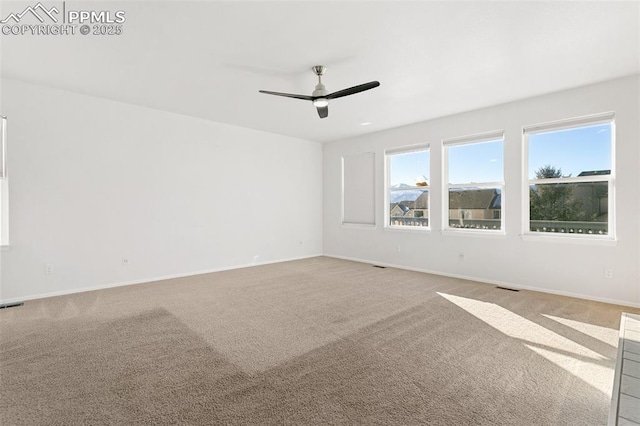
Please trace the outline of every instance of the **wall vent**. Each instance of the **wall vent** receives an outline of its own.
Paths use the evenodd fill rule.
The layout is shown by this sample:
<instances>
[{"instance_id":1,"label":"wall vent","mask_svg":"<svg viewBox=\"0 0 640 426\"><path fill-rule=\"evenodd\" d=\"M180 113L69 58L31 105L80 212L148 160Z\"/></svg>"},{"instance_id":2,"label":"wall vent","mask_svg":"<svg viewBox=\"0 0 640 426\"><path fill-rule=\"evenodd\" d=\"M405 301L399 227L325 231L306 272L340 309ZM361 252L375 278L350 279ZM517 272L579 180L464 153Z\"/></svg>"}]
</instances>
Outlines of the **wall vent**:
<instances>
[{"instance_id":1,"label":"wall vent","mask_svg":"<svg viewBox=\"0 0 640 426\"><path fill-rule=\"evenodd\" d=\"M22 306L25 304L22 302L13 302L15 303L10 303L0 304L0 309L16 307Z\"/></svg>"}]
</instances>

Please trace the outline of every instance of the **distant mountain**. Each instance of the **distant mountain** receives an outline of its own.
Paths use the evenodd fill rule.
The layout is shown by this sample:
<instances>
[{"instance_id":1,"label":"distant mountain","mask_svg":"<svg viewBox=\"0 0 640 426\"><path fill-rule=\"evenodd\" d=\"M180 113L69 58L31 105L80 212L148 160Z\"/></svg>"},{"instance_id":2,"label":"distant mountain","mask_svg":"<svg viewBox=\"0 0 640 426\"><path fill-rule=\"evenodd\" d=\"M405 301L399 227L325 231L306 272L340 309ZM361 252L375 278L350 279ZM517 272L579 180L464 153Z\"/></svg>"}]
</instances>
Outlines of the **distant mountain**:
<instances>
[{"instance_id":1,"label":"distant mountain","mask_svg":"<svg viewBox=\"0 0 640 426\"><path fill-rule=\"evenodd\" d=\"M403 183L399 183L401 184L396 184L391 186L392 189L398 189L407 188L411 188L411 186Z\"/></svg>"},{"instance_id":2,"label":"distant mountain","mask_svg":"<svg viewBox=\"0 0 640 426\"><path fill-rule=\"evenodd\" d=\"M403 191L391 191L390 196L389 203L398 203L402 201L414 201L425 191L419 190L407 190ZM396 188L402 188L403 186L400 186ZM405 185L404 187L406 187L409 185Z\"/></svg>"}]
</instances>

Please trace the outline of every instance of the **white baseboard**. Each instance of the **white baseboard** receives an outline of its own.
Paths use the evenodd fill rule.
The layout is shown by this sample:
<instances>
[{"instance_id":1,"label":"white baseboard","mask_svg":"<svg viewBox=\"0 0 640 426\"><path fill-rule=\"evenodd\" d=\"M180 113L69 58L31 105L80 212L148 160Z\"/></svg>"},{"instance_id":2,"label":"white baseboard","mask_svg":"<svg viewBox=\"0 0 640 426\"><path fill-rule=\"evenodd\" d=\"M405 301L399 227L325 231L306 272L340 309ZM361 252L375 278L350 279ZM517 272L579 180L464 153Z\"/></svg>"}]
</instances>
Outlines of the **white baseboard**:
<instances>
[{"instance_id":1,"label":"white baseboard","mask_svg":"<svg viewBox=\"0 0 640 426\"><path fill-rule=\"evenodd\" d=\"M461 279L510 288L533 291L594 301L631 307L640 308L640 303L635 303L613 299L603 298L530 286L515 284L515 283L437 271L384 262L378 262L373 260L330 254L322 254L318 254L238 265L184 273L142 279L80 288L39 294L16 298L0 300L0 304L13 303L91 291L152 282L186 277L263 265L299 260L322 256L394 268Z\"/></svg>"},{"instance_id":2,"label":"white baseboard","mask_svg":"<svg viewBox=\"0 0 640 426\"><path fill-rule=\"evenodd\" d=\"M640 308L640 303L636 303L614 299L596 297L568 292L559 291L543 288L516 284L514 283L462 275L430 270L383 262L379 262L370 260L330 254L325 254L322 256L352 261L362 263L373 264L388 267L442 276L467 280L509 288L533 291L550 294L606 303L636 308Z\"/></svg>"},{"instance_id":3,"label":"white baseboard","mask_svg":"<svg viewBox=\"0 0 640 426\"><path fill-rule=\"evenodd\" d=\"M322 254L311 255L267 261L217 268L206 270L161 276L116 283L112 283L87 287L31 295L23 297L0 300L0 304L6 304L66 295L90 291L106 289L124 286L133 285L178 278L193 276L211 273L264 265L305 259L322 256Z\"/></svg>"}]
</instances>

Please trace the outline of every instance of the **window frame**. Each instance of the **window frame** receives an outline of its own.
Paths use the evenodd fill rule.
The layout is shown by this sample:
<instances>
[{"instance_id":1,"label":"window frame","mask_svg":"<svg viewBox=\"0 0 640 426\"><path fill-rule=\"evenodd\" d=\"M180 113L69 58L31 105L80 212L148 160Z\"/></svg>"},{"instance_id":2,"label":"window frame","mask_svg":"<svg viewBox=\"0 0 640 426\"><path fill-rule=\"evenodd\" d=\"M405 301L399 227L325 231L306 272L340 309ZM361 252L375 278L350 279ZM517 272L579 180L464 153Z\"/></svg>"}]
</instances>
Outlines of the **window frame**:
<instances>
[{"instance_id":1,"label":"window frame","mask_svg":"<svg viewBox=\"0 0 640 426\"><path fill-rule=\"evenodd\" d=\"M497 130L493 131L459 137L443 139L442 142L442 229L444 234L466 234L492 236L502 236L506 234L505 223L505 157L504 153L505 141L504 130ZM459 188L468 188L472 186L479 188L499 188L501 199L500 229L487 229L455 228L450 226L449 210L449 190ZM480 143L492 142L495 141L502 141L502 181L490 182L477 182L457 183L453 184L449 183L449 147Z\"/></svg>"},{"instance_id":2,"label":"window frame","mask_svg":"<svg viewBox=\"0 0 640 426\"><path fill-rule=\"evenodd\" d=\"M522 128L522 222L522 237L528 239L556 239L572 241L600 241L604 242L616 240L615 179L616 168L615 163L616 129L614 112L601 113L526 126ZM535 134L574 129L599 125L600 124L610 124L611 128L611 167L609 175L578 176L565 178L529 179L529 136ZM608 182L608 196L607 205L608 231L607 235L582 233L544 232L530 231L530 185L535 184L561 184L592 183L596 182Z\"/></svg>"},{"instance_id":3,"label":"window frame","mask_svg":"<svg viewBox=\"0 0 640 426\"><path fill-rule=\"evenodd\" d=\"M384 150L384 173L385 177L384 190L384 229L389 230L430 232L432 228L431 211L432 211L431 198L432 187L431 184L431 150L430 143L422 143L420 144L391 148ZM423 151L428 151L429 157L428 169L429 173L427 177L428 186L425 187L415 186L410 187L405 190L424 190L426 187L428 195L427 199L428 205L427 226L403 226L391 224L390 204L391 182L391 158L393 155L406 154Z\"/></svg>"}]
</instances>

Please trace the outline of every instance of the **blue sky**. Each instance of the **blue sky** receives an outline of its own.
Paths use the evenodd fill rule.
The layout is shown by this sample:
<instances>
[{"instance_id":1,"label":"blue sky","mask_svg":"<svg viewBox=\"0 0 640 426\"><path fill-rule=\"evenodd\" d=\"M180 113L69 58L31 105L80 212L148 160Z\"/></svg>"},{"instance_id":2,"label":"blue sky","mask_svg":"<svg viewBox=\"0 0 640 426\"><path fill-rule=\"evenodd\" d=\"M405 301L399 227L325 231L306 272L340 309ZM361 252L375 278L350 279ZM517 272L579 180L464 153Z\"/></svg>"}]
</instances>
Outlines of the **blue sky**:
<instances>
[{"instance_id":1,"label":"blue sky","mask_svg":"<svg viewBox=\"0 0 640 426\"><path fill-rule=\"evenodd\" d=\"M453 184L491 182L499 182L503 180L503 144L502 140L460 145L454 145L449 147L449 183Z\"/></svg>"},{"instance_id":2,"label":"blue sky","mask_svg":"<svg viewBox=\"0 0 640 426\"><path fill-rule=\"evenodd\" d=\"M391 186L402 184L413 186L417 183L419 178L424 175L430 185L429 173L430 169L430 152L428 151L421 151L399 154L391 156L390 161L390 182Z\"/></svg>"},{"instance_id":3,"label":"blue sky","mask_svg":"<svg viewBox=\"0 0 640 426\"><path fill-rule=\"evenodd\" d=\"M562 170L562 175L575 177L584 171L611 170L611 125L607 123L598 125L565 130L534 134L529 136L529 179L535 178L535 171L547 164Z\"/></svg>"},{"instance_id":4,"label":"blue sky","mask_svg":"<svg viewBox=\"0 0 640 426\"><path fill-rule=\"evenodd\" d=\"M607 123L597 125L529 135L529 157L528 172L529 178L534 178L536 170L546 165L561 169L564 176L570 175L574 177L584 171L605 170L611 169L611 125ZM503 180L503 142L499 140L462 145L449 146L449 183L456 184L478 182L498 182ZM400 184L415 185L421 175L429 177L429 151L420 151L390 156L390 182L392 186ZM427 179L430 185L432 179Z\"/></svg>"}]
</instances>

